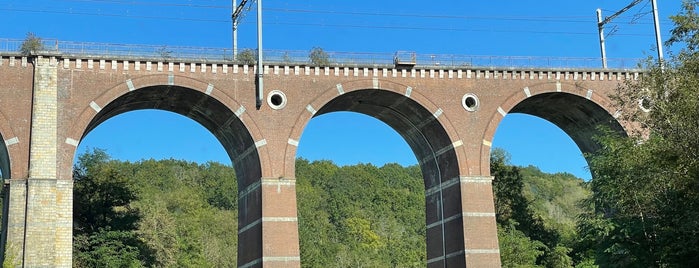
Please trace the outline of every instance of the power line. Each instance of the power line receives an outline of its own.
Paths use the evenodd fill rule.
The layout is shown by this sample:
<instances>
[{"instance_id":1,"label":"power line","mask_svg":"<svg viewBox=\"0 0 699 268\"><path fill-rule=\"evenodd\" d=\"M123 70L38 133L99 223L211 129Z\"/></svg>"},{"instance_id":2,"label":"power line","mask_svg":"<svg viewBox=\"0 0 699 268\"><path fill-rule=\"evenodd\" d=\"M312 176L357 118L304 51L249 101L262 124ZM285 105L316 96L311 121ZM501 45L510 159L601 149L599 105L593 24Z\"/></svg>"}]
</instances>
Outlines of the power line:
<instances>
[{"instance_id":1,"label":"power line","mask_svg":"<svg viewBox=\"0 0 699 268\"><path fill-rule=\"evenodd\" d=\"M263 23L267 25L306 26L313 27L348 28L365 29L408 30L431 31L477 32L514 33L547 34L570 35L594 35L594 32L547 31L525 30L478 29L455 27L434 27L412 26L371 25L343 24L307 23L292 22L286 21L270 21ZM115 14L69 11L47 10L39 10L8 8L0 8L0 10L7 11L56 14L92 16L99 16L118 17L142 19L183 21L205 22L222 23L230 23L230 20L205 19L193 18L173 17L151 16ZM620 36L651 36L648 34L616 34Z\"/></svg>"},{"instance_id":2,"label":"power line","mask_svg":"<svg viewBox=\"0 0 699 268\"><path fill-rule=\"evenodd\" d=\"M453 15L422 14L379 12L351 11L319 10L278 8L266 8L267 11L285 13L301 13L320 14L343 15L366 16L398 17L417 18L440 19L488 20L499 21L528 21L551 22L586 23L594 22L587 16L475 16ZM151 6L174 7L200 8L205 9L223 9L230 10L232 5L208 5L190 4L162 3L131 1L109 0L60 0L64 2L95 3L115 4L132 6L134 5ZM616 23L634 24L637 17L626 18L628 22L618 22ZM244 5L247 0L244 0L239 7ZM647 24L645 23L636 23L639 24Z\"/></svg>"},{"instance_id":3,"label":"power line","mask_svg":"<svg viewBox=\"0 0 699 268\"><path fill-rule=\"evenodd\" d=\"M403 26L399 26L361 25L335 24L309 23L297 23L275 22L265 23L265 24L282 25L305 26L333 27L340 28L351 28L374 29L412 30L441 31L473 32L486 32L509 33L522 33L545 34L581 35L595 35L595 32L576 32L554 31L517 30L478 29L468 28L454 28L432 27ZM651 36L648 34L618 34L622 36Z\"/></svg>"},{"instance_id":4,"label":"power line","mask_svg":"<svg viewBox=\"0 0 699 268\"><path fill-rule=\"evenodd\" d=\"M173 7L203 8L212 9L231 9L231 5L225 6L227 5L209 5L187 4L165 3L144 2L132 1L105 0L59 0L65 2L71 2L94 3L115 4L133 6L133 5L150 6Z\"/></svg>"},{"instance_id":5,"label":"power line","mask_svg":"<svg viewBox=\"0 0 699 268\"><path fill-rule=\"evenodd\" d=\"M73 11L41 10L26 9L16 8L0 8L0 10L5 11L36 13L56 14L73 15L96 16L118 17L131 18L143 19L166 20L191 21L206 22L215 22L219 23L221 22L230 23L230 20L203 19L195 18L171 17L154 16L132 15L115 14L105 13L95 13L89 12Z\"/></svg>"}]
</instances>

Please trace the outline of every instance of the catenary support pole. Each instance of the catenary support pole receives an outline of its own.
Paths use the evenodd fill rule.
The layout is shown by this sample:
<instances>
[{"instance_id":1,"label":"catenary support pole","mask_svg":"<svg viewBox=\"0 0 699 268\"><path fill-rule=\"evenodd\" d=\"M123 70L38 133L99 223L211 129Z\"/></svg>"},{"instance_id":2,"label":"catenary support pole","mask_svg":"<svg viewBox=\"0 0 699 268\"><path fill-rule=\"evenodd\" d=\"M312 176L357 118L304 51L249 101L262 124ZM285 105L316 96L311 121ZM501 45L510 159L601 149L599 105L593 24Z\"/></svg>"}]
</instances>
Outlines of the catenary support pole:
<instances>
[{"instance_id":1,"label":"catenary support pole","mask_svg":"<svg viewBox=\"0 0 699 268\"><path fill-rule=\"evenodd\" d=\"M656 42L658 58L659 63L662 65L663 57L663 52L660 28L658 16L658 12L656 0L651 0L652 4L654 23Z\"/></svg>"},{"instance_id":2,"label":"catenary support pole","mask_svg":"<svg viewBox=\"0 0 699 268\"><path fill-rule=\"evenodd\" d=\"M257 0L257 24L258 52L257 85L257 96L256 105L257 109L260 109L262 105L263 93L264 86L263 79L264 72L263 63L262 34L262 0Z\"/></svg>"},{"instance_id":3,"label":"catenary support pole","mask_svg":"<svg viewBox=\"0 0 699 268\"><path fill-rule=\"evenodd\" d=\"M602 61L602 66L605 70L607 67L607 61L605 48L604 37L604 26L602 23L602 18L601 9L598 8L596 11L598 23L598 28L600 44L601 57Z\"/></svg>"},{"instance_id":4,"label":"catenary support pole","mask_svg":"<svg viewBox=\"0 0 699 268\"><path fill-rule=\"evenodd\" d=\"M237 0L232 0L232 37L233 61L237 60L237 23L237 19L234 15L237 7Z\"/></svg>"}]
</instances>

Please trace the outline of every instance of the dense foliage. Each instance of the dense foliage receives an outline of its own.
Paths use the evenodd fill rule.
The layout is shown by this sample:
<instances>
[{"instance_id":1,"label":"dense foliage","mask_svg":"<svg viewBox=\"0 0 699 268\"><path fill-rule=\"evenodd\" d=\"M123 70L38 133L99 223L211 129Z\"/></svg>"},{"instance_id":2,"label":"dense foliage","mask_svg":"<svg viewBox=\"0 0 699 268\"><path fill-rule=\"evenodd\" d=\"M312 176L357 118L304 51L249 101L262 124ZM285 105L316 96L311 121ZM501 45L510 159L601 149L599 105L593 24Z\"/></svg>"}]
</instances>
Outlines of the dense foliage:
<instances>
[{"instance_id":1,"label":"dense foliage","mask_svg":"<svg viewBox=\"0 0 699 268\"><path fill-rule=\"evenodd\" d=\"M426 262L424 194L424 188L420 170L417 166L405 168L396 164L389 164L379 168L369 164L339 167L328 161L311 162L302 159L297 161L297 186L299 209L299 225L302 265L306 267L424 267Z\"/></svg>"},{"instance_id":2,"label":"dense foliage","mask_svg":"<svg viewBox=\"0 0 699 268\"><path fill-rule=\"evenodd\" d=\"M641 130L626 137L619 137L611 133L598 138L604 149L591 156L591 169L593 173L592 189L594 194L587 204L594 209L579 222L582 241L591 250L581 253L580 258L592 259L602 267L699 267L699 165L699 66L699 16L695 12L699 1L686 1L683 5L683 12L672 18L676 25L669 40L670 44L685 45L684 49L660 66L655 62L649 62L650 72L644 74L643 78L621 87L614 97L618 104L625 108L626 119L633 120ZM638 108L640 102L645 109Z\"/></svg>"},{"instance_id":3,"label":"dense foliage","mask_svg":"<svg viewBox=\"0 0 699 268\"><path fill-rule=\"evenodd\" d=\"M237 243L237 189L233 168L213 163L203 165L175 160L150 160L133 163L110 160L104 151L96 150L80 157L75 169L75 203L74 246L76 267L232 267L236 265ZM403 167L393 163L380 167L367 164L340 167L329 161L308 161L300 158L297 162L297 188L301 255L304 267L423 267L426 263L424 188L419 166ZM573 221L578 212L573 204L587 193L581 181L566 174L547 175L532 167L520 168L507 165L505 154L499 151L494 154L493 171L497 178L494 183L497 200L497 213L504 266L524 265L554 267L569 267L571 262L570 245L575 236Z\"/></svg>"},{"instance_id":4,"label":"dense foliage","mask_svg":"<svg viewBox=\"0 0 699 268\"><path fill-rule=\"evenodd\" d=\"M200 165L183 161L170 160L158 161L150 160L133 163L110 160L104 151L97 150L81 156L75 168L74 263L76 267L230 267L236 266L237 246L237 189L233 168L213 163ZM297 166L299 172L298 195L304 266L315 267L357 267L362 266L381 267L385 266L420 267L425 264L424 221L424 192L418 166L406 168L393 164L379 168L371 165L338 167L328 161L312 162L299 160Z\"/></svg>"},{"instance_id":5,"label":"dense foliage","mask_svg":"<svg viewBox=\"0 0 699 268\"><path fill-rule=\"evenodd\" d=\"M150 160L134 163L110 160L104 151L96 150L91 153L80 156L74 175L74 267L235 267L237 254L237 185L232 167L211 163L200 165L183 161L169 160L158 161Z\"/></svg>"},{"instance_id":6,"label":"dense foliage","mask_svg":"<svg viewBox=\"0 0 699 268\"><path fill-rule=\"evenodd\" d=\"M504 267L573 267L573 253L577 243L576 220L584 211L579 208L578 203L591 194L582 180L566 173L547 174L534 167L523 168L509 165L507 153L499 149L495 149L491 156L491 174L495 177L493 187L502 265Z\"/></svg>"}]
</instances>

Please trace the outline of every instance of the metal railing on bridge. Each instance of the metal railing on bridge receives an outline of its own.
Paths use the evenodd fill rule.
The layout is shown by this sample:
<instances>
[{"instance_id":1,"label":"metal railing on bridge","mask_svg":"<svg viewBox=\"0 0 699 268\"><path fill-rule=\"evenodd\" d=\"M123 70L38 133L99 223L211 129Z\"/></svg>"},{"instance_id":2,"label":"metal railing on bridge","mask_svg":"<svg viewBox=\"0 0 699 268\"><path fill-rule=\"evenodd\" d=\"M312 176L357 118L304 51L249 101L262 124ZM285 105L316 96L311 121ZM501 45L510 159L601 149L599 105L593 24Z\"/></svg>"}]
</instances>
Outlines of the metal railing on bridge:
<instances>
[{"instance_id":1,"label":"metal railing on bridge","mask_svg":"<svg viewBox=\"0 0 699 268\"><path fill-rule=\"evenodd\" d=\"M392 67L397 66L410 67L451 68L474 68L521 69L601 69L601 58L548 57L526 56L478 56L414 53L416 52L378 53L335 52L321 50L324 57L323 65L336 66L359 66ZM141 60L155 60L174 61L254 64L256 51L251 49L245 49L238 51L239 57L234 58L233 50L229 48L214 48L156 45L116 44L51 40L43 39L40 53L51 53L71 57ZM289 50L264 50L263 54L265 63L274 64L316 65L309 51ZM642 59L632 58L607 59L608 69L640 69ZM20 55L20 49L24 40L14 39L0 39L0 54ZM240 57L241 53L253 54L244 58Z\"/></svg>"}]
</instances>

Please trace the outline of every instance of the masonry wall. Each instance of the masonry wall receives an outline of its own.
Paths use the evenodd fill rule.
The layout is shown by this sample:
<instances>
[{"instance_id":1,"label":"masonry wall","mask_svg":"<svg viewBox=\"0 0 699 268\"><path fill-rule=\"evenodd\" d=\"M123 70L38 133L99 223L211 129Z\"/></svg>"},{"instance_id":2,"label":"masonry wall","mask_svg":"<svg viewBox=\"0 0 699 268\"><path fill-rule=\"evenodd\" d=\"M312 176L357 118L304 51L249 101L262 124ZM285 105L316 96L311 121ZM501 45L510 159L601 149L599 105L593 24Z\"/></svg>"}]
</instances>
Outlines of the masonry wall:
<instances>
[{"instance_id":1,"label":"masonry wall","mask_svg":"<svg viewBox=\"0 0 699 268\"><path fill-rule=\"evenodd\" d=\"M454 189L441 204L454 204L454 211L442 218L428 223L441 233L448 225L463 241L444 241L451 251L430 259L436 264L450 263L474 267L499 266L499 262L490 179L489 152L498 123L516 105L526 99L550 93L576 95L581 101L594 103L593 109L612 118L619 114L607 97L621 82L639 77L635 72L598 70L521 70L478 68L447 69L436 67L420 67L412 69L398 69L391 67L326 67L271 65L264 67L265 91L262 108L256 108L255 67L235 64L99 58L70 58L49 55L33 60L17 56L0 56L0 127L11 161L10 199L8 221L8 244L18 249L25 266L68 267L71 263L72 191L72 165L79 142L89 131L96 117L104 107L130 92L155 86L164 89L175 86L191 89L222 103L239 119L255 146L248 147L258 158L261 171L255 204L261 204L259 219L251 219L249 226L252 248L261 252L243 255L251 257L240 267L287 267L300 265L296 211L294 162L301 135L306 125L327 103L344 94L362 90L385 90L410 99L428 111L444 130L451 145L444 148L453 154L455 179ZM283 107L269 103L270 92L281 93L284 103ZM478 102L472 108L464 101L470 97Z\"/></svg>"}]
</instances>

